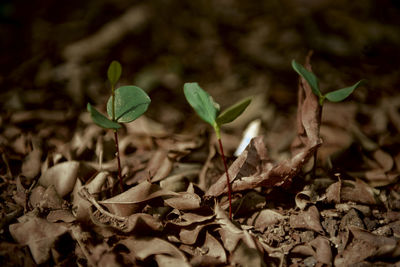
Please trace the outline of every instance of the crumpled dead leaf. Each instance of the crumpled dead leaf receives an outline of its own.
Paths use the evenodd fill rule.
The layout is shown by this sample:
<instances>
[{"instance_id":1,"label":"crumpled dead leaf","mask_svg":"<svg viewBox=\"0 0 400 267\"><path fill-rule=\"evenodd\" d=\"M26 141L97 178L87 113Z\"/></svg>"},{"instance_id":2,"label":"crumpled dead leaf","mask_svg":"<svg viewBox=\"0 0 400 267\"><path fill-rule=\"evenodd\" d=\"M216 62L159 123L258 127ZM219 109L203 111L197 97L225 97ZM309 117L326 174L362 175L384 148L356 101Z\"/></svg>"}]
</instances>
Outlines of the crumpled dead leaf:
<instances>
[{"instance_id":1,"label":"crumpled dead leaf","mask_svg":"<svg viewBox=\"0 0 400 267\"><path fill-rule=\"evenodd\" d=\"M43 219L35 217L31 217L26 221L10 225L9 229L12 236L18 243L29 246L31 252L36 264L41 264L46 262L50 257L50 250L52 249L53 245L57 238L67 232L68 228L64 224L58 223L51 223Z\"/></svg>"}]
</instances>

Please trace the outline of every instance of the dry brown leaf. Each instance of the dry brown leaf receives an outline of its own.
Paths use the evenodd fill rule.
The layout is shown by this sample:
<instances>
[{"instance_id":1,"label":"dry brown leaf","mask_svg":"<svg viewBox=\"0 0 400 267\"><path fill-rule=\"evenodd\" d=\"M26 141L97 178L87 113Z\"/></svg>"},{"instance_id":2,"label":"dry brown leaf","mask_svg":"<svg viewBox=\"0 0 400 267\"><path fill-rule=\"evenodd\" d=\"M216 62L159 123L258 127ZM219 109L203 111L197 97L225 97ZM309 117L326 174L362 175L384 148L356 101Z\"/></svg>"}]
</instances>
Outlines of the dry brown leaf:
<instances>
[{"instance_id":1,"label":"dry brown leaf","mask_svg":"<svg viewBox=\"0 0 400 267\"><path fill-rule=\"evenodd\" d=\"M193 225L181 229L179 235L179 239L183 244L192 245L196 242L201 231L203 229L211 223L207 223L205 224L201 224Z\"/></svg>"},{"instance_id":2,"label":"dry brown leaf","mask_svg":"<svg viewBox=\"0 0 400 267\"><path fill-rule=\"evenodd\" d=\"M187 212L188 213L184 213L176 219L172 220L169 220L168 223L179 226L183 227L191 225L197 223L203 223L214 218L215 216L214 214L206 215L199 214Z\"/></svg>"},{"instance_id":3,"label":"dry brown leaf","mask_svg":"<svg viewBox=\"0 0 400 267\"><path fill-rule=\"evenodd\" d=\"M201 199L198 195L194 193L184 192L180 192L178 196L175 196L164 200L165 204L179 210L192 210L196 209L200 207Z\"/></svg>"},{"instance_id":4,"label":"dry brown leaf","mask_svg":"<svg viewBox=\"0 0 400 267\"><path fill-rule=\"evenodd\" d=\"M320 236L317 237L317 238L310 242L310 245L315 249L316 253L315 252L315 257L317 261L324 264L329 265L332 263L332 259L333 259L331 247L329 240L327 238Z\"/></svg>"},{"instance_id":5,"label":"dry brown leaf","mask_svg":"<svg viewBox=\"0 0 400 267\"><path fill-rule=\"evenodd\" d=\"M54 186L50 185L49 187L45 188L39 185L33 189L31 194L30 197L30 203L32 207L37 207L41 209L49 209L54 210L61 209L62 207L63 201L60 197L56 191Z\"/></svg>"},{"instance_id":6,"label":"dry brown leaf","mask_svg":"<svg viewBox=\"0 0 400 267\"><path fill-rule=\"evenodd\" d=\"M338 254L335 258L334 262L335 266L342 266L354 264L361 262L367 258L377 256L394 258L400 256L400 250L399 241L392 237L392 238L383 236L375 235L364 230L356 227L349 227L350 230L353 236L353 240L345 247L344 251Z\"/></svg>"},{"instance_id":7,"label":"dry brown leaf","mask_svg":"<svg viewBox=\"0 0 400 267\"><path fill-rule=\"evenodd\" d=\"M128 124L126 124L128 134L133 135L140 135L153 137L160 138L167 136L169 133L162 124L156 122L145 116L141 116L133 122Z\"/></svg>"},{"instance_id":8,"label":"dry brown leaf","mask_svg":"<svg viewBox=\"0 0 400 267\"><path fill-rule=\"evenodd\" d=\"M357 203L368 204L376 204L376 201L373 188L372 188L367 184L361 180L359 179L354 180L356 181L347 180L343 180L342 179L341 184L342 182L340 195L342 201L352 201Z\"/></svg>"},{"instance_id":9,"label":"dry brown leaf","mask_svg":"<svg viewBox=\"0 0 400 267\"><path fill-rule=\"evenodd\" d=\"M391 155L388 153L380 149L377 149L373 154L373 156L376 162L380 165L381 169L385 172L387 172L391 170L394 164L394 161Z\"/></svg>"},{"instance_id":10,"label":"dry brown leaf","mask_svg":"<svg viewBox=\"0 0 400 267\"><path fill-rule=\"evenodd\" d=\"M177 258L166 255L160 254L156 255L155 254L155 259L159 267L174 267L178 266L183 267L189 267L191 266L187 261Z\"/></svg>"},{"instance_id":11,"label":"dry brown leaf","mask_svg":"<svg viewBox=\"0 0 400 267\"><path fill-rule=\"evenodd\" d=\"M142 233L148 231L149 229L152 231L161 231L163 228L162 223L151 215L144 213L136 213L129 216L126 225L123 229L124 232L128 233L133 232Z\"/></svg>"},{"instance_id":12,"label":"dry brown leaf","mask_svg":"<svg viewBox=\"0 0 400 267\"><path fill-rule=\"evenodd\" d=\"M206 233L206 237L203 245L202 248L203 251L206 251L205 256L213 257L217 259L220 264L222 264L226 263L227 259L226 255L225 250L218 240L214 237L207 231Z\"/></svg>"},{"instance_id":13,"label":"dry brown leaf","mask_svg":"<svg viewBox=\"0 0 400 267\"><path fill-rule=\"evenodd\" d=\"M291 227L294 228L306 229L314 231L318 233L323 234L324 232L320 222L320 218L318 209L314 206L310 206L307 211L301 211L299 214L290 216L289 221Z\"/></svg>"},{"instance_id":14,"label":"dry brown leaf","mask_svg":"<svg viewBox=\"0 0 400 267\"><path fill-rule=\"evenodd\" d=\"M145 238L137 238L131 237L121 241L119 243L127 247L130 251L129 255L133 263L134 263L136 259L143 260L147 258L152 255L157 255L161 254L169 256L182 261L187 262L186 258L182 251L181 251L170 243L162 239L158 238L149 237Z\"/></svg>"},{"instance_id":15,"label":"dry brown leaf","mask_svg":"<svg viewBox=\"0 0 400 267\"><path fill-rule=\"evenodd\" d=\"M31 179L35 177L40 173L41 167L41 161L42 151L34 146L33 150L27 155L22 165L22 174L29 179Z\"/></svg>"},{"instance_id":16,"label":"dry brown leaf","mask_svg":"<svg viewBox=\"0 0 400 267\"><path fill-rule=\"evenodd\" d=\"M24 222L13 224L8 227L12 236L19 244L28 245L36 264L41 264L46 262L50 257L50 251L53 247L54 243L58 237L67 232L68 228L64 224L58 223L59 224L52 223L40 218L33 217Z\"/></svg>"},{"instance_id":17,"label":"dry brown leaf","mask_svg":"<svg viewBox=\"0 0 400 267\"><path fill-rule=\"evenodd\" d=\"M133 179L130 180L130 183L139 182L141 182L147 179L154 179L154 177L157 173L162 165L167 165L162 169L166 169L167 174L166 175L171 171L172 166L172 162L168 159L167 155L167 151L163 149L158 149L156 152L152 153L152 155L145 169L141 171L136 173ZM158 177L164 178L165 176L163 177L159 174ZM166 173L163 171L159 173Z\"/></svg>"},{"instance_id":18,"label":"dry brown leaf","mask_svg":"<svg viewBox=\"0 0 400 267\"><path fill-rule=\"evenodd\" d=\"M262 232L269 226L277 224L286 218L286 217L276 211L268 209L263 209L257 216L255 220L254 225L255 229L256 229Z\"/></svg>"},{"instance_id":19,"label":"dry brown leaf","mask_svg":"<svg viewBox=\"0 0 400 267\"><path fill-rule=\"evenodd\" d=\"M188 181L193 182L197 179L199 173L202 165L195 163L175 163L172 171L169 176L164 179L160 181L160 185L162 188L176 192L185 191L187 186Z\"/></svg>"},{"instance_id":20,"label":"dry brown leaf","mask_svg":"<svg viewBox=\"0 0 400 267\"><path fill-rule=\"evenodd\" d=\"M327 202L330 203L340 203L341 201L341 185L342 185L341 181L338 181L338 182L331 184L326 190L326 194Z\"/></svg>"},{"instance_id":21,"label":"dry brown leaf","mask_svg":"<svg viewBox=\"0 0 400 267\"><path fill-rule=\"evenodd\" d=\"M306 189L302 189L304 190L296 194L295 199L296 206L302 210L304 210L308 205L312 203L315 204L316 201L315 200L316 193L315 191L308 188Z\"/></svg>"},{"instance_id":22,"label":"dry brown leaf","mask_svg":"<svg viewBox=\"0 0 400 267\"><path fill-rule=\"evenodd\" d=\"M63 197L70 193L74 188L78 173L79 167L79 162L75 161L68 161L56 165L50 168L43 173L42 174L39 180L39 183L44 186L47 187L51 185L54 185L57 192L61 197Z\"/></svg>"},{"instance_id":23,"label":"dry brown leaf","mask_svg":"<svg viewBox=\"0 0 400 267\"><path fill-rule=\"evenodd\" d=\"M246 267L251 267L258 266L262 267L266 266L263 256L258 250L247 246L244 242L241 241L235 249L230 256L230 263L232 264L241 266Z\"/></svg>"},{"instance_id":24,"label":"dry brown leaf","mask_svg":"<svg viewBox=\"0 0 400 267\"><path fill-rule=\"evenodd\" d=\"M48 222L60 222L58 221L69 223L75 221L76 219L71 212L72 211L61 209L57 210L54 210L50 211L46 218Z\"/></svg>"},{"instance_id":25,"label":"dry brown leaf","mask_svg":"<svg viewBox=\"0 0 400 267\"><path fill-rule=\"evenodd\" d=\"M129 216L137 210L138 206L137 204L159 197L174 196L178 196L179 194L174 192L163 189L156 184L152 184L147 181L144 181L138 185L133 187L126 191L114 197L99 202L107 207L110 211L112 213L119 216Z\"/></svg>"}]
</instances>

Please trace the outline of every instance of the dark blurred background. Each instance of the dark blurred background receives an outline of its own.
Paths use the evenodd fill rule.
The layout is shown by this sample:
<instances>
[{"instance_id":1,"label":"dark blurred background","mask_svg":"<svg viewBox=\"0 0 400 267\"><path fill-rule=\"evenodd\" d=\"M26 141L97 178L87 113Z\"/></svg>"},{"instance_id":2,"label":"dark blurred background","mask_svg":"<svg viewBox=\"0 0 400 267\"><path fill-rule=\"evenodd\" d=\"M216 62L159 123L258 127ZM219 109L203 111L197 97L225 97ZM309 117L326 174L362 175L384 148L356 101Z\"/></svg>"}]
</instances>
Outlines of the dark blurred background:
<instances>
[{"instance_id":1,"label":"dark blurred background","mask_svg":"<svg viewBox=\"0 0 400 267\"><path fill-rule=\"evenodd\" d=\"M356 91L352 99L373 104L383 97L397 94L400 83L400 6L399 1L379 0L350 1L340 0L291 0L241 1L237 0L205 1L154 0L148 1L106 0L78 1L74 0L42 1L4 0L0 4L0 32L1 36L0 53L0 103L3 122L14 112L22 110L65 110L77 115L85 111L87 101L100 105L108 99L109 89L106 78L106 70L112 60L119 60L123 67L121 84L134 84L140 86L150 94L152 101L148 114L151 118L174 129L191 109L185 102L182 92L184 82L195 81L212 94L223 107L249 94L259 96L269 105L273 105L280 112L292 112L296 109L297 76L289 64L293 58L302 63L308 51L313 50L312 64L314 71L320 79L322 89L328 91L350 85L363 78L368 80L367 85Z\"/></svg>"}]
</instances>

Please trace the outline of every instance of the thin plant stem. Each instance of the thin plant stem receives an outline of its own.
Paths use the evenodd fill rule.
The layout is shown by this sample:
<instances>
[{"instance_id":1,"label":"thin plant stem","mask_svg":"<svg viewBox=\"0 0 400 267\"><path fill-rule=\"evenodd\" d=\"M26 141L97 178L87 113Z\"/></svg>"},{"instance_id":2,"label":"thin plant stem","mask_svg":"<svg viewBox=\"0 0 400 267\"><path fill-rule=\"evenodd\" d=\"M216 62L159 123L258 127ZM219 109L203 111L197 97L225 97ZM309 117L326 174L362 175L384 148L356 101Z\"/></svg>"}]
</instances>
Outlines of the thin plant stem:
<instances>
[{"instance_id":1,"label":"thin plant stem","mask_svg":"<svg viewBox=\"0 0 400 267\"><path fill-rule=\"evenodd\" d=\"M118 135L116 130L114 130L115 143L116 147L116 154L118 166L118 173L119 181L120 185L121 193L123 192L123 184L121 172L121 168L120 157L119 148Z\"/></svg>"},{"instance_id":2,"label":"thin plant stem","mask_svg":"<svg viewBox=\"0 0 400 267\"><path fill-rule=\"evenodd\" d=\"M322 122L322 113L323 105L319 105L319 107L317 113L318 133L317 132L318 139L320 136L320 129ZM312 178L315 179L316 177L316 170L317 160L318 150L317 148L314 152L313 166L312 173Z\"/></svg>"},{"instance_id":3,"label":"thin plant stem","mask_svg":"<svg viewBox=\"0 0 400 267\"><path fill-rule=\"evenodd\" d=\"M221 154L224 165L226 175L227 179L228 194L229 202L229 217L231 221L232 219L232 193L228 171L226 160L224 154L221 138L218 138L218 141Z\"/></svg>"}]
</instances>

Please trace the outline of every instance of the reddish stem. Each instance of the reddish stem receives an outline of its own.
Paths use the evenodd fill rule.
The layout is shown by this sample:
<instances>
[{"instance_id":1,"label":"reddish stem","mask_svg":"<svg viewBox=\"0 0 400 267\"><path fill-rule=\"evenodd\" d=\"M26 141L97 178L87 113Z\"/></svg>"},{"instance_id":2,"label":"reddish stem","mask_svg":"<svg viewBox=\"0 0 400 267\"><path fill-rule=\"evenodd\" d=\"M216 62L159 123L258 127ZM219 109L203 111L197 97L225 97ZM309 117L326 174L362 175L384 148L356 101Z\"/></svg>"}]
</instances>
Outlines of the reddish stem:
<instances>
[{"instance_id":1,"label":"reddish stem","mask_svg":"<svg viewBox=\"0 0 400 267\"><path fill-rule=\"evenodd\" d=\"M116 154L118 165L118 173L119 181L120 185L121 193L123 192L123 182L121 172L121 168L120 157L119 148L118 135L116 130L115 129L114 133L116 148Z\"/></svg>"},{"instance_id":2,"label":"reddish stem","mask_svg":"<svg viewBox=\"0 0 400 267\"><path fill-rule=\"evenodd\" d=\"M223 149L222 142L220 138L218 138L218 141L221 154L225 169L225 171L227 179L228 194L229 202L229 217L232 221L232 192L230 183L230 179L229 177L227 165Z\"/></svg>"},{"instance_id":3,"label":"reddish stem","mask_svg":"<svg viewBox=\"0 0 400 267\"><path fill-rule=\"evenodd\" d=\"M323 106L321 105L319 105L319 107L317 111L317 118L318 130L317 128L318 133L317 134L318 138L320 138L320 129L322 122L322 112ZM318 149L316 149L314 153L313 165L312 174L312 178L315 179L316 177L316 167L317 163Z\"/></svg>"}]
</instances>

